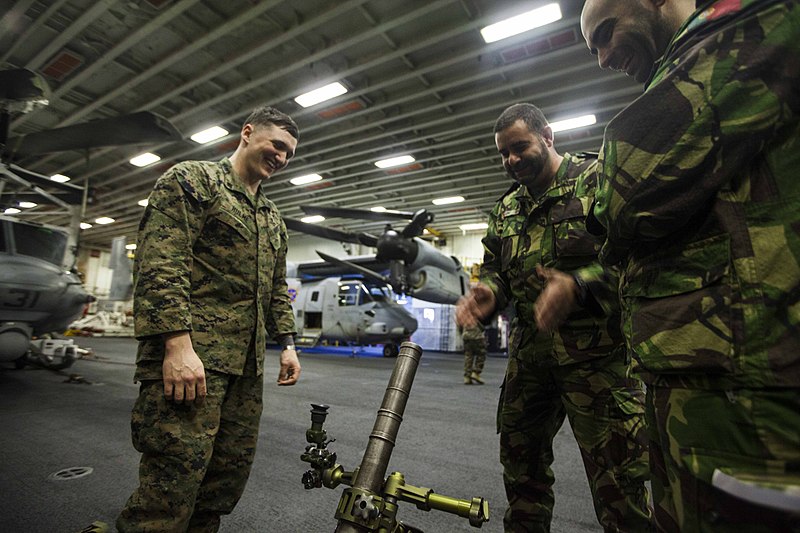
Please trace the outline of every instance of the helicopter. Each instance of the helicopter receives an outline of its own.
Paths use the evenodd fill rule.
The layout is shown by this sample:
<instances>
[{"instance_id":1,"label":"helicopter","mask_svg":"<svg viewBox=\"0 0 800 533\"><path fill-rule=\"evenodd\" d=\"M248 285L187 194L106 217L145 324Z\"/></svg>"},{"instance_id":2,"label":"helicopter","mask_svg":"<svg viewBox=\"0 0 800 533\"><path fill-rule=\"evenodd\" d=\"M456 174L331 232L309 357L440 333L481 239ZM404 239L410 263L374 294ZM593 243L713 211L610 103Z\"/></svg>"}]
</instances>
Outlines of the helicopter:
<instances>
[{"instance_id":1,"label":"helicopter","mask_svg":"<svg viewBox=\"0 0 800 533\"><path fill-rule=\"evenodd\" d=\"M28 69L0 70L0 207L13 207L9 202L32 197L41 203L60 207L71 219L70 229L24 221L14 217L0 216L0 362L14 362L19 368L29 362L36 362L52 369L66 368L76 359L78 351L71 340L46 339L51 332L65 330L70 323L81 315L86 304L95 299L84 288L75 266L80 232L79 226L85 212L89 194L88 183L81 187L53 181L47 176L26 169L14 163L18 156L34 156L44 153L72 150L89 150L95 147L162 142L181 138L180 134L168 121L150 112L142 112L9 137L12 114L29 112L48 103L49 88L42 77Z\"/></svg>"},{"instance_id":2,"label":"helicopter","mask_svg":"<svg viewBox=\"0 0 800 533\"><path fill-rule=\"evenodd\" d=\"M345 243L361 244L377 248L377 254L340 259L318 251L321 261L301 264L297 270L312 282L304 281L305 298L295 299L296 327L303 330L301 340L309 330L315 335L351 342L383 344L384 357L397 356L399 344L417 330L417 322L413 315L395 301L395 295L406 295L432 303L453 304L468 291L469 278L457 259L442 253L419 236L434 217L424 209L413 213L398 211L377 212L333 207L299 206L305 213L333 217L379 220L411 220L399 233L388 223L379 237L364 233L354 233L316 225L284 217L288 229ZM315 284L324 289L323 304L313 301Z\"/></svg>"},{"instance_id":3,"label":"helicopter","mask_svg":"<svg viewBox=\"0 0 800 533\"><path fill-rule=\"evenodd\" d=\"M339 342L349 345L383 344L383 357L397 357L399 350L399 344L409 338L417 328L417 320L402 306L396 302L394 293L388 285L374 282L359 275L346 275L327 277L304 276L287 278L287 282L294 312L298 343L302 345L314 345L321 340Z\"/></svg>"},{"instance_id":4,"label":"helicopter","mask_svg":"<svg viewBox=\"0 0 800 533\"><path fill-rule=\"evenodd\" d=\"M309 206L299 206L307 215L374 220L410 220L399 233L387 222L380 237L363 232L356 233L316 225L285 217L284 220L288 229L328 239L374 247L377 251L376 255L339 259L318 251L324 263L307 267L307 272L319 275L333 275L347 272L360 274L366 278L390 286L395 293L435 303L454 304L469 291L469 277L456 257L445 255L420 237L425 227L433 221L434 215L423 208L413 213L389 210L378 212L348 208Z\"/></svg>"}]
</instances>

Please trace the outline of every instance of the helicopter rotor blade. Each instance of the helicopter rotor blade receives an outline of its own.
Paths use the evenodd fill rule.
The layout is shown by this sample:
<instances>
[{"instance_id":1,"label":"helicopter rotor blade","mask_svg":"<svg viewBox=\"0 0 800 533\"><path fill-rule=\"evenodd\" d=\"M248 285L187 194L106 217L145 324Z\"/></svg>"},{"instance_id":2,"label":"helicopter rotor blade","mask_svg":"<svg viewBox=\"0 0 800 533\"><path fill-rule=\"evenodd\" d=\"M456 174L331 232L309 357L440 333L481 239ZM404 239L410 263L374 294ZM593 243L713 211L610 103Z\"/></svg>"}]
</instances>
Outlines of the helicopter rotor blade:
<instances>
[{"instance_id":1,"label":"helicopter rotor blade","mask_svg":"<svg viewBox=\"0 0 800 533\"><path fill-rule=\"evenodd\" d=\"M389 278L369 269L345 260L339 259L319 251L317 253L324 261L335 264L342 267L369 278L383 283L390 284L390 280Z\"/></svg>"},{"instance_id":2,"label":"helicopter rotor blade","mask_svg":"<svg viewBox=\"0 0 800 533\"><path fill-rule=\"evenodd\" d=\"M19 136L9 141L9 145L14 153L26 155L72 150L83 150L92 148L136 144L149 144L179 140L183 135L167 120L157 114L147 111L92 121Z\"/></svg>"},{"instance_id":3,"label":"helicopter rotor blade","mask_svg":"<svg viewBox=\"0 0 800 533\"><path fill-rule=\"evenodd\" d=\"M403 237L408 238L416 237L422 234L425 227L433 221L434 217L433 213L431 213L424 209L421 209L414 213L413 217L410 223L403 229L401 233Z\"/></svg>"},{"instance_id":4,"label":"helicopter rotor blade","mask_svg":"<svg viewBox=\"0 0 800 533\"><path fill-rule=\"evenodd\" d=\"M330 219L334 217L380 221L393 220L409 220L413 219L414 213L390 210L375 212L377 211L348 208L309 206L300 206L304 213L311 215L320 215Z\"/></svg>"},{"instance_id":5,"label":"helicopter rotor blade","mask_svg":"<svg viewBox=\"0 0 800 533\"><path fill-rule=\"evenodd\" d=\"M308 223L295 219L284 217L284 221L288 229L315 236L327 239L356 244L361 244L372 247L377 245L378 238L367 233L362 232L358 233L353 232L349 232Z\"/></svg>"}]
</instances>

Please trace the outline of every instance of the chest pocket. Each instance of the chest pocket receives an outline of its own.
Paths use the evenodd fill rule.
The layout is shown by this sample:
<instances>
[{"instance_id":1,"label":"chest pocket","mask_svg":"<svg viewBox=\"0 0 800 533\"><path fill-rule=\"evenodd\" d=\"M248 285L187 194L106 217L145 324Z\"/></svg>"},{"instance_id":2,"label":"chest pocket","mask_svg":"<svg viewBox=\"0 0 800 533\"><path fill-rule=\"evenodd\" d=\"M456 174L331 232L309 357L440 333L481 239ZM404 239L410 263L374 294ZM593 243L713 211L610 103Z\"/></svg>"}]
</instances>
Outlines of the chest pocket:
<instances>
[{"instance_id":1,"label":"chest pocket","mask_svg":"<svg viewBox=\"0 0 800 533\"><path fill-rule=\"evenodd\" d=\"M220 239L222 243L234 245L236 239L243 239L249 243L253 240L254 234L240 218L224 209L221 209L213 213L210 213L206 222L206 226L210 232L206 235L216 234L213 236Z\"/></svg>"},{"instance_id":2,"label":"chest pocket","mask_svg":"<svg viewBox=\"0 0 800 533\"><path fill-rule=\"evenodd\" d=\"M276 252L281 248L282 241L281 228L281 221L274 211L270 211L266 213L266 221L268 232L269 243L273 251Z\"/></svg>"},{"instance_id":3,"label":"chest pocket","mask_svg":"<svg viewBox=\"0 0 800 533\"><path fill-rule=\"evenodd\" d=\"M503 218L503 226L501 236L501 262L503 271L508 272L514 269L520 261L524 251L530 247L530 237L524 231L526 218L524 214L518 212L508 215Z\"/></svg>"},{"instance_id":4,"label":"chest pocket","mask_svg":"<svg viewBox=\"0 0 800 533\"><path fill-rule=\"evenodd\" d=\"M568 261L573 258L597 257L602 244L602 238L591 234L586 229L586 217L593 198L586 198L572 198L554 207L551 213L551 223L553 224L556 259Z\"/></svg>"}]
</instances>

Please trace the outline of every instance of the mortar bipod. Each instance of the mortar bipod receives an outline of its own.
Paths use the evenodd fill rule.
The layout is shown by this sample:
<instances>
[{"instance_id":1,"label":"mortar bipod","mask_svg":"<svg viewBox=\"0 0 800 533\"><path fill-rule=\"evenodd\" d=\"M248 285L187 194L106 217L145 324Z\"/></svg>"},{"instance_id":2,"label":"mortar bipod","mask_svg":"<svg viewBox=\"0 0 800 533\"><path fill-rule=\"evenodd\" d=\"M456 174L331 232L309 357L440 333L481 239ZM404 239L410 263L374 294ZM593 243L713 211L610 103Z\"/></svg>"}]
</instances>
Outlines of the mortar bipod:
<instances>
[{"instance_id":1,"label":"mortar bipod","mask_svg":"<svg viewBox=\"0 0 800 533\"><path fill-rule=\"evenodd\" d=\"M336 461L336 454L326 447L332 442L323 428L329 407L322 404L312 404L312 425L306 432L307 448L300 458L313 467L303 475L302 481L306 489L325 486L332 489L341 484L350 486L342 494L335 515L338 522L336 533L374 532L379 533L421 533L421 530L397 521L398 503L402 501L415 504L419 509L427 511L435 509L467 518L472 526L480 528L489 518L488 502L482 498L463 500L437 494L433 490L406 484L403 474L396 472L384 478L422 351L418 345L406 341L401 347L360 466L348 472Z\"/></svg>"}]
</instances>

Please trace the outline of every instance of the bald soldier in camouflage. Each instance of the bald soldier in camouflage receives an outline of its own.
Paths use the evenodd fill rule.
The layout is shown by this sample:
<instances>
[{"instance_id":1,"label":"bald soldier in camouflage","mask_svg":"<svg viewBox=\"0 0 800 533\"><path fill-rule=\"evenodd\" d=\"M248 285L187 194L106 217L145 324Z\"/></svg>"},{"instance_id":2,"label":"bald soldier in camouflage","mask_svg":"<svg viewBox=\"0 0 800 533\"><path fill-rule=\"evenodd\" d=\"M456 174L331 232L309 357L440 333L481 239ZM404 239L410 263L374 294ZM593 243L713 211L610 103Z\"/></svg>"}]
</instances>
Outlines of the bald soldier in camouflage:
<instances>
[{"instance_id":1,"label":"bald soldier in camouflage","mask_svg":"<svg viewBox=\"0 0 800 533\"><path fill-rule=\"evenodd\" d=\"M142 453L138 486L115 524L121 532L218 531L221 515L231 513L244 489L255 454L263 396L263 367L268 333L282 343L278 385L294 385L301 371L293 344L294 324L286 282L287 231L277 208L258 186L287 165L297 146L298 128L292 119L272 108L262 106L250 115L241 130L239 146L232 156L218 162L188 161L172 167L157 181L140 224L134 274L134 312L136 336L140 340L135 378L142 386L132 414L132 435L135 448Z\"/></svg>"},{"instance_id":2,"label":"bald soldier in camouflage","mask_svg":"<svg viewBox=\"0 0 800 533\"><path fill-rule=\"evenodd\" d=\"M644 393L638 380L626 377L627 364L617 310L606 317L599 314L598 299L616 302L616 283L596 262L601 241L586 232L583 221L594 196L596 160L588 155L557 154L553 145L553 133L541 111L531 104L517 104L506 109L495 123L495 141L507 172L516 182L494 207L483 242L485 255L479 283L457 306L457 321L464 327L486 319L512 302L516 312L509 343L509 360L498 409L501 460L509 506L504 517L505 532L549 532L553 506L552 440L567 417L582 455L598 521L606 531L648 531L650 514L644 482L648 476L643 417ZM572 313L555 331L548 331L556 317L537 318L537 299L553 291L570 300Z\"/></svg>"},{"instance_id":3,"label":"bald soldier in camouflage","mask_svg":"<svg viewBox=\"0 0 800 533\"><path fill-rule=\"evenodd\" d=\"M645 83L645 93L608 123L601 158L601 184L594 213L608 234L600 256L605 263L621 265L624 326L638 372L648 384L647 411L657 525L665 531L800 531L800 289L800 17L798 1L732 0L696 3L690 0L587 0L582 15L582 33L602 67L621 70Z\"/></svg>"}]
</instances>

